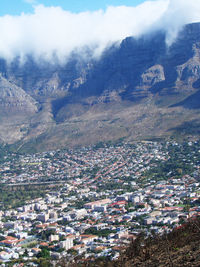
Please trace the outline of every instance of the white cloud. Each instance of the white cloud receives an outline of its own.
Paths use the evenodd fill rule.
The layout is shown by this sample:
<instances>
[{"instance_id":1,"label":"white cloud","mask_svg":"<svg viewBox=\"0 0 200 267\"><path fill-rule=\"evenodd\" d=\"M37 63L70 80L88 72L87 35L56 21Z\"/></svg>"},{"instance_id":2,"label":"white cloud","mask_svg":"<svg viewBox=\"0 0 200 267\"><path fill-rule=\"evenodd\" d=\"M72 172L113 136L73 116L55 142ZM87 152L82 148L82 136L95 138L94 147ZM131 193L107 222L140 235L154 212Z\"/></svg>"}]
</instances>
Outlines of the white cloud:
<instances>
[{"instance_id":1,"label":"white cloud","mask_svg":"<svg viewBox=\"0 0 200 267\"><path fill-rule=\"evenodd\" d=\"M200 22L200 0L170 0L168 4L168 7L161 17L156 23L155 28L161 28L166 29L168 33L167 37L167 41L170 45L176 37L178 32L182 27L184 25L190 23Z\"/></svg>"},{"instance_id":2,"label":"white cloud","mask_svg":"<svg viewBox=\"0 0 200 267\"><path fill-rule=\"evenodd\" d=\"M119 41L128 36L138 36L153 29L165 28L168 32L168 40L172 40L182 25L187 23L200 21L200 0L158 0L156 1L147 1L136 7L128 7L124 6L114 7L110 6L105 11L101 10L93 12L73 13L66 11L59 7L46 7L42 5L35 6L34 14L22 14L19 16L8 16L0 17L0 56L5 58L11 60L18 55L23 59L27 54L31 54L37 59L42 57L47 60L51 60L56 54L61 62L67 58L73 50L81 50L84 46L94 47L94 55L100 55L105 48L111 43Z\"/></svg>"}]
</instances>

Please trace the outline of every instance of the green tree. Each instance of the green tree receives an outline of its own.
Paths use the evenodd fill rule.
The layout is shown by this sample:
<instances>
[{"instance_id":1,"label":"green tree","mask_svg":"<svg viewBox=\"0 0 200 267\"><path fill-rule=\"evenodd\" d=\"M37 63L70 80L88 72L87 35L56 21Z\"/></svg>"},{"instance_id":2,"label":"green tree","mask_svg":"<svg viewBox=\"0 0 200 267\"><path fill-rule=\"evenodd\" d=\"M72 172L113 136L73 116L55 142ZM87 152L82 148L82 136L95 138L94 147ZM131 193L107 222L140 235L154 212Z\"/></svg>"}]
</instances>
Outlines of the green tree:
<instances>
[{"instance_id":1,"label":"green tree","mask_svg":"<svg viewBox=\"0 0 200 267\"><path fill-rule=\"evenodd\" d=\"M38 254L38 258L46 258L46 259L50 258L50 251L46 248L42 248L42 249Z\"/></svg>"}]
</instances>

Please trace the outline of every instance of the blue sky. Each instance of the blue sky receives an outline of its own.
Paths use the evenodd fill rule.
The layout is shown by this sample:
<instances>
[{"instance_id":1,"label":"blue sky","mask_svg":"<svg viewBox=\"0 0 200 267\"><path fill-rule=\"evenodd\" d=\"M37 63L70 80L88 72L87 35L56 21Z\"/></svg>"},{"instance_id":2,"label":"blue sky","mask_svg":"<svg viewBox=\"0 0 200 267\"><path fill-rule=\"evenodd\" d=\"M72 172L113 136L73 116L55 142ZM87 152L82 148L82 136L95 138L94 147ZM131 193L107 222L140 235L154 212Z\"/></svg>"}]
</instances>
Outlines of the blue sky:
<instances>
[{"instance_id":1,"label":"blue sky","mask_svg":"<svg viewBox=\"0 0 200 267\"><path fill-rule=\"evenodd\" d=\"M27 13L32 13L33 11L32 5L30 3L42 4L46 6L61 6L63 9L68 10L74 12L88 11L88 10L92 11L100 9L104 9L108 6L112 5L113 6L125 5L130 6L136 6L141 3L146 1L144 0L0 0L0 16L7 15L5 14L16 15L20 15L22 12Z\"/></svg>"}]
</instances>

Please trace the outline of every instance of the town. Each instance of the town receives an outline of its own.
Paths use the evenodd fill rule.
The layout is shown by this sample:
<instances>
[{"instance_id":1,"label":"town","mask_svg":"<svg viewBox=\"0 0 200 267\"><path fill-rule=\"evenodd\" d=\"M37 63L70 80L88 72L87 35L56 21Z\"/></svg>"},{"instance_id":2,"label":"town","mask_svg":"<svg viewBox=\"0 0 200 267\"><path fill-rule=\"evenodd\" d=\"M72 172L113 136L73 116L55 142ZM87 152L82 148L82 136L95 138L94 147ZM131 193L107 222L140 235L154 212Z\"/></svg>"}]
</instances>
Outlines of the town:
<instances>
[{"instance_id":1,"label":"town","mask_svg":"<svg viewBox=\"0 0 200 267\"><path fill-rule=\"evenodd\" d=\"M176 227L192 216L200 216L200 142L192 140L179 143L175 141L161 142L143 142L111 144L105 144L101 143L95 146L45 152L27 155L11 153L3 157L0 164L0 168L2 197L0 205L0 255L1 267L11 263L14 265L25 262L28 266L36 266L41 259L55 263L62 259L73 260L77 258L82 259L89 259L101 257L108 257L116 260L120 254L139 233L143 232L147 234L167 232ZM12 194L22 194L20 202L16 199L12 199ZM34 192L31 199L29 192Z\"/></svg>"}]
</instances>

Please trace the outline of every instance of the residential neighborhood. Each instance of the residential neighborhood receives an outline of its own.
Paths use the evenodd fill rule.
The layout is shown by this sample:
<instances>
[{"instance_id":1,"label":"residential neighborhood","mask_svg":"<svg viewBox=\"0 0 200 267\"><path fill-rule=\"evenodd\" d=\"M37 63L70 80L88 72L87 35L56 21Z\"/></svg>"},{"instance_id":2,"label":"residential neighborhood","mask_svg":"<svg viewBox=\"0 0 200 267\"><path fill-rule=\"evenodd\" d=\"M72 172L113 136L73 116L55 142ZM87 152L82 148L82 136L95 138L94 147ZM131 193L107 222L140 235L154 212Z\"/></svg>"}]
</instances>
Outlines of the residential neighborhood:
<instances>
[{"instance_id":1,"label":"residential neighborhood","mask_svg":"<svg viewBox=\"0 0 200 267\"><path fill-rule=\"evenodd\" d=\"M43 194L45 189L45 196L25 200L23 205L17 205L15 201L8 204L1 202L0 221L0 259L2 267L11 262L25 262L31 266L37 266L35 259L42 257L47 258L56 263L63 258L72 259L78 257L85 259L103 257L118 258L122 250L143 231L147 234L169 232L191 217L200 215L200 145L198 141L191 141L180 144L171 140L171 142L140 142L132 144L125 143L113 145L102 144L98 146L71 150L60 150L27 155L13 155L6 156L0 165L1 187L11 192L21 190L29 190L35 187Z\"/></svg>"}]
</instances>

